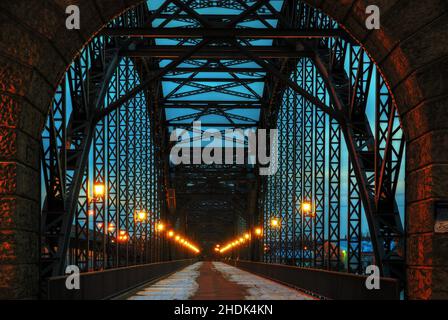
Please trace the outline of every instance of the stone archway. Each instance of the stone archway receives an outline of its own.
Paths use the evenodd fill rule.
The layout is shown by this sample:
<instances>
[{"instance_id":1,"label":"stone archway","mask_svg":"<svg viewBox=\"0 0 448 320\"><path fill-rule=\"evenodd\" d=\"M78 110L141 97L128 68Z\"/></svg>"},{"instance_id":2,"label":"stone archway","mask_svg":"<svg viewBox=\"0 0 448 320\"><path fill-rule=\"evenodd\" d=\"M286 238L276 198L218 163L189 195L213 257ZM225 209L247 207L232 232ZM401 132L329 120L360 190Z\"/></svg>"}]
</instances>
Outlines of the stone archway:
<instances>
[{"instance_id":1,"label":"stone archway","mask_svg":"<svg viewBox=\"0 0 448 320\"><path fill-rule=\"evenodd\" d=\"M408 144L406 186L407 208L407 231L408 297L413 298L448 298L448 235L434 234L435 203L440 200L448 200L448 118L447 108L448 82L448 49L444 41L448 36L448 3L441 0L305 0L310 4L321 9L336 20L361 43L381 69L397 101ZM80 50L107 22L142 1L138 0L114 0L38 1L19 0L0 3L0 112L0 298L35 298L38 291L38 234L40 209L39 174L39 142L41 129L57 85L71 62ZM365 8L369 3L379 5L382 13L382 30L369 31L364 28ZM76 3L81 9L81 31L69 31L65 29L65 6Z\"/></svg>"}]
</instances>

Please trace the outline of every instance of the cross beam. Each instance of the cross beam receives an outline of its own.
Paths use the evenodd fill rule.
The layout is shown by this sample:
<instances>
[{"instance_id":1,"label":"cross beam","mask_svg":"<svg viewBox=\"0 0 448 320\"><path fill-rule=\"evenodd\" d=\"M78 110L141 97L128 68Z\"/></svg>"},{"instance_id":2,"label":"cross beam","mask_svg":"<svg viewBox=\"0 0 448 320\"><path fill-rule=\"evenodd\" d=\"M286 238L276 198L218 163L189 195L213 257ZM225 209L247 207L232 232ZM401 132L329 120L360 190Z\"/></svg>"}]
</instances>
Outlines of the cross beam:
<instances>
[{"instance_id":1,"label":"cross beam","mask_svg":"<svg viewBox=\"0 0 448 320\"><path fill-rule=\"evenodd\" d=\"M180 47L176 46L171 46L156 45L152 46L146 46L140 49L133 49L123 50L121 53L122 56L137 58L143 58L178 59L186 54L191 47L189 46ZM305 57L314 58L314 51L294 50L288 47L276 47L254 46L252 47L247 47L247 51L262 59L295 58ZM189 57L189 59L221 59L226 59L251 60L248 56L234 47L218 47L209 47L198 50Z\"/></svg>"},{"instance_id":2,"label":"cross beam","mask_svg":"<svg viewBox=\"0 0 448 320\"><path fill-rule=\"evenodd\" d=\"M288 29L284 30L270 29L254 29L248 28L246 29L202 28L121 28L107 28L100 33L104 36L140 38L161 38L165 39L174 38L202 38L206 37L221 38L236 38L259 39L299 39L322 38L345 37L344 31L340 29L312 29L308 30Z\"/></svg>"}]
</instances>

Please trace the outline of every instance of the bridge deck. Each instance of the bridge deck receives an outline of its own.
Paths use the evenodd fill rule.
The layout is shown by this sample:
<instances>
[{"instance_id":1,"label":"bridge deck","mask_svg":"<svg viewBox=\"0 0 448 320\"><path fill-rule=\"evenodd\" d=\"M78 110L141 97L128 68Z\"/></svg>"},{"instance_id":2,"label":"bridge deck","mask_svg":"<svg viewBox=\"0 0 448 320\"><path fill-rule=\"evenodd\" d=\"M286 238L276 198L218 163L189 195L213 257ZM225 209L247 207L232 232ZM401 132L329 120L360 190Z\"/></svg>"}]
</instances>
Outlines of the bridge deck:
<instances>
[{"instance_id":1,"label":"bridge deck","mask_svg":"<svg viewBox=\"0 0 448 320\"><path fill-rule=\"evenodd\" d=\"M137 292L128 298L130 300L310 300L315 298L283 285L239 269L220 262L199 262L184 268L184 269Z\"/></svg>"}]
</instances>

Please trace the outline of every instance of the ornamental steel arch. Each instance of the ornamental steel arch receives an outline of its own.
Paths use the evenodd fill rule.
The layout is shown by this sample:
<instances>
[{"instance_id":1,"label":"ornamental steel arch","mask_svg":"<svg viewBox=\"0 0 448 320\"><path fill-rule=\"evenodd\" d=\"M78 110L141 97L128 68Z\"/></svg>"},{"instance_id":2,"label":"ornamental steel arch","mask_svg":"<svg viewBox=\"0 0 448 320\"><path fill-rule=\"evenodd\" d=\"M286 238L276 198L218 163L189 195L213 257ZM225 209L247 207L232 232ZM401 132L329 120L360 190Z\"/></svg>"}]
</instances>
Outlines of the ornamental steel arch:
<instances>
[{"instance_id":1,"label":"ornamental steel arch","mask_svg":"<svg viewBox=\"0 0 448 320\"><path fill-rule=\"evenodd\" d=\"M404 229L397 199L397 187L399 183L405 145L396 106L381 75L362 48L348 38L327 38L318 40L302 40L301 45L314 53L312 57L295 60L286 90L283 94L279 108L269 114L269 125L279 129L279 170L277 174L262 181L264 193L259 202L259 207L263 214L262 222L265 230L263 261L364 274L366 265L378 264L385 275L399 278L404 281ZM289 25L302 29L338 29L337 23L318 11L302 4L294 8L296 16ZM302 96L297 87L305 90L318 100L313 103ZM279 226L271 224L272 220L280 221ZM365 232L362 224L367 224L369 232ZM363 246L371 246L373 250L363 250ZM312 208L304 209L304 203Z\"/></svg>"},{"instance_id":2,"label":"ornamental steel arch","mask_svg":"<svg viewBox=\"0 0 448 320\"><path fill-rule=\"evenodd\" d=\"M235 215L234 233L264 223L266 251L263 255L265 261L340 270L341 242L341 225L347 225L347 271L361 273L362 219L367 223L374 256L384 275L399 276L403 274L403 229L396 196L404 144L395 105L374 65L361 48L330 18L300 1L192 1L168 0L153 8L144 3L111 22L83 51L71 66L59 88L42 137L42 170L45 183L45 196L42 213L42 276L60 275L68 262L78 264L85 271L170 259L167 245L154 228L156 221L166 218L183 229L186 218L173 217L176 191L189 201L190 209L200 213L206 205L218 208L224 204L226 211ZM223 174L229 167L205 166L170 168L168 135L179 128L193 132L192 122L214 116L215 122L205 123L204 127L264 129L279 128L281 157L279 174L269 178L255 178L247 167L229 166L233 173ZM104 185L108 198L90 200L95 184ZM133 214L139 210L147 210L149 214L145 224L136 223ZM342 214L341 185L347 185L346 217ZM368 116L369 97L375 92L375 117ZM300 205L309 201L314 209L312 215L304 215ZM232 14L209 14L212 8L235 10ZM252 246L251 258L256 259L260 255L259 246ZM281 228L271 228L270 219L279 218ZM191 111L169 117L169 110ZM215 181L224 177L227 181L217 187ZM216 197L204 194L204 186ZM128 240L119 244L120 235ZM218 93L219 99L209 99Z\"/></svg>"},{"instance_id":3,"label":"ornamental steel arch","mask_svg":"<svg viewBox=\"0 0 448 320\"><path fill-rule=\"evenodd\" d=\"M77 265L82 272L94 271L159 261L184 256L184 251L168 248L165 240L155 229L156 224L165 218L166 212L163 147L164 133L158 122L161 114L154 106L151 88L138 93L126 103L117 103L121 98L134 90L147 78L152 61L142 61L120 56L120 52L129 41L98 35L81 51L70 67L58 88L42 133L41 152L43 185L42 192L42 210L41 279L63 274L66 265ZM133 9L109 23L109 27L139 27L147 20L149 13L145 4ZM143 215L136 219L138 213Z\"/></svg>"}]
</instances>

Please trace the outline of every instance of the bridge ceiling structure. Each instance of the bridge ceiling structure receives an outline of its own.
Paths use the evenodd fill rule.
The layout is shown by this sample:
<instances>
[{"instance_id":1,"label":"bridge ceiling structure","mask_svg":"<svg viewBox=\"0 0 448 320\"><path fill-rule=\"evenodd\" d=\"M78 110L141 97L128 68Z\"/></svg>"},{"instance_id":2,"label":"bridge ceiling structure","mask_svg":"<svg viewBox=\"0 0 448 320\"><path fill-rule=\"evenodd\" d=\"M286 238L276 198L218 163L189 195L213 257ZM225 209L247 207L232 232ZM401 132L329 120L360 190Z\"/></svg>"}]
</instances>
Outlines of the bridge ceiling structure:
<instances>
[{"instance_id":1,"label":"bridge ceiling structure","mask_svg":"<svg viewBox=\"0 0 448 320\"><path fill-rule=\"evenodd\" d=\"M367 223L374 258L385 275L399 277L403 275L403 227L396 199L397 187L404 149L404 142L395 104L374 64L358 44L330 18L299 0L214 1L210 0L167 0L144 3L131 9L108 24L83 51L71 66L55 97L42 139L42 164L45 187L43 211L43 275L60 275L68 259L84 266L84 272L165 259L170 251L166 242L157 232L155 225L162 220L180 232L191 235L208 250L221 240L263 224L267 238L262 258L269 262L280 262L322 268L334 269L340 259L341 223L347 224L349 272L361 273L362 219ZM280 176L259 177L257 165L235 163L222 165L184 164L175 166L170 162L171 136L181 132L188 133L191 138L185 145L193 146L206 128L218 131L271 129L280 128L279 146L285 161L280 161ZM341 216L342 153L348 158L348 195L347 214ZM88 201L96 182L106 186L108 197L103 201ZM305 218L299 204L310 200L316 210L314 216ZM136 223L134 213L139 210L148 210L147 225ZM376 94L374 118L367 114L372 85ZM270 229L270 219L281 217L283 234ZM133 239L124 245L115 244L121 233ZM234 142L247 150L247 141ZM89 219L89 210L94 210L94 217ZM115 228L108 231L111 222Z\"/></svg>"}]
</instances>

